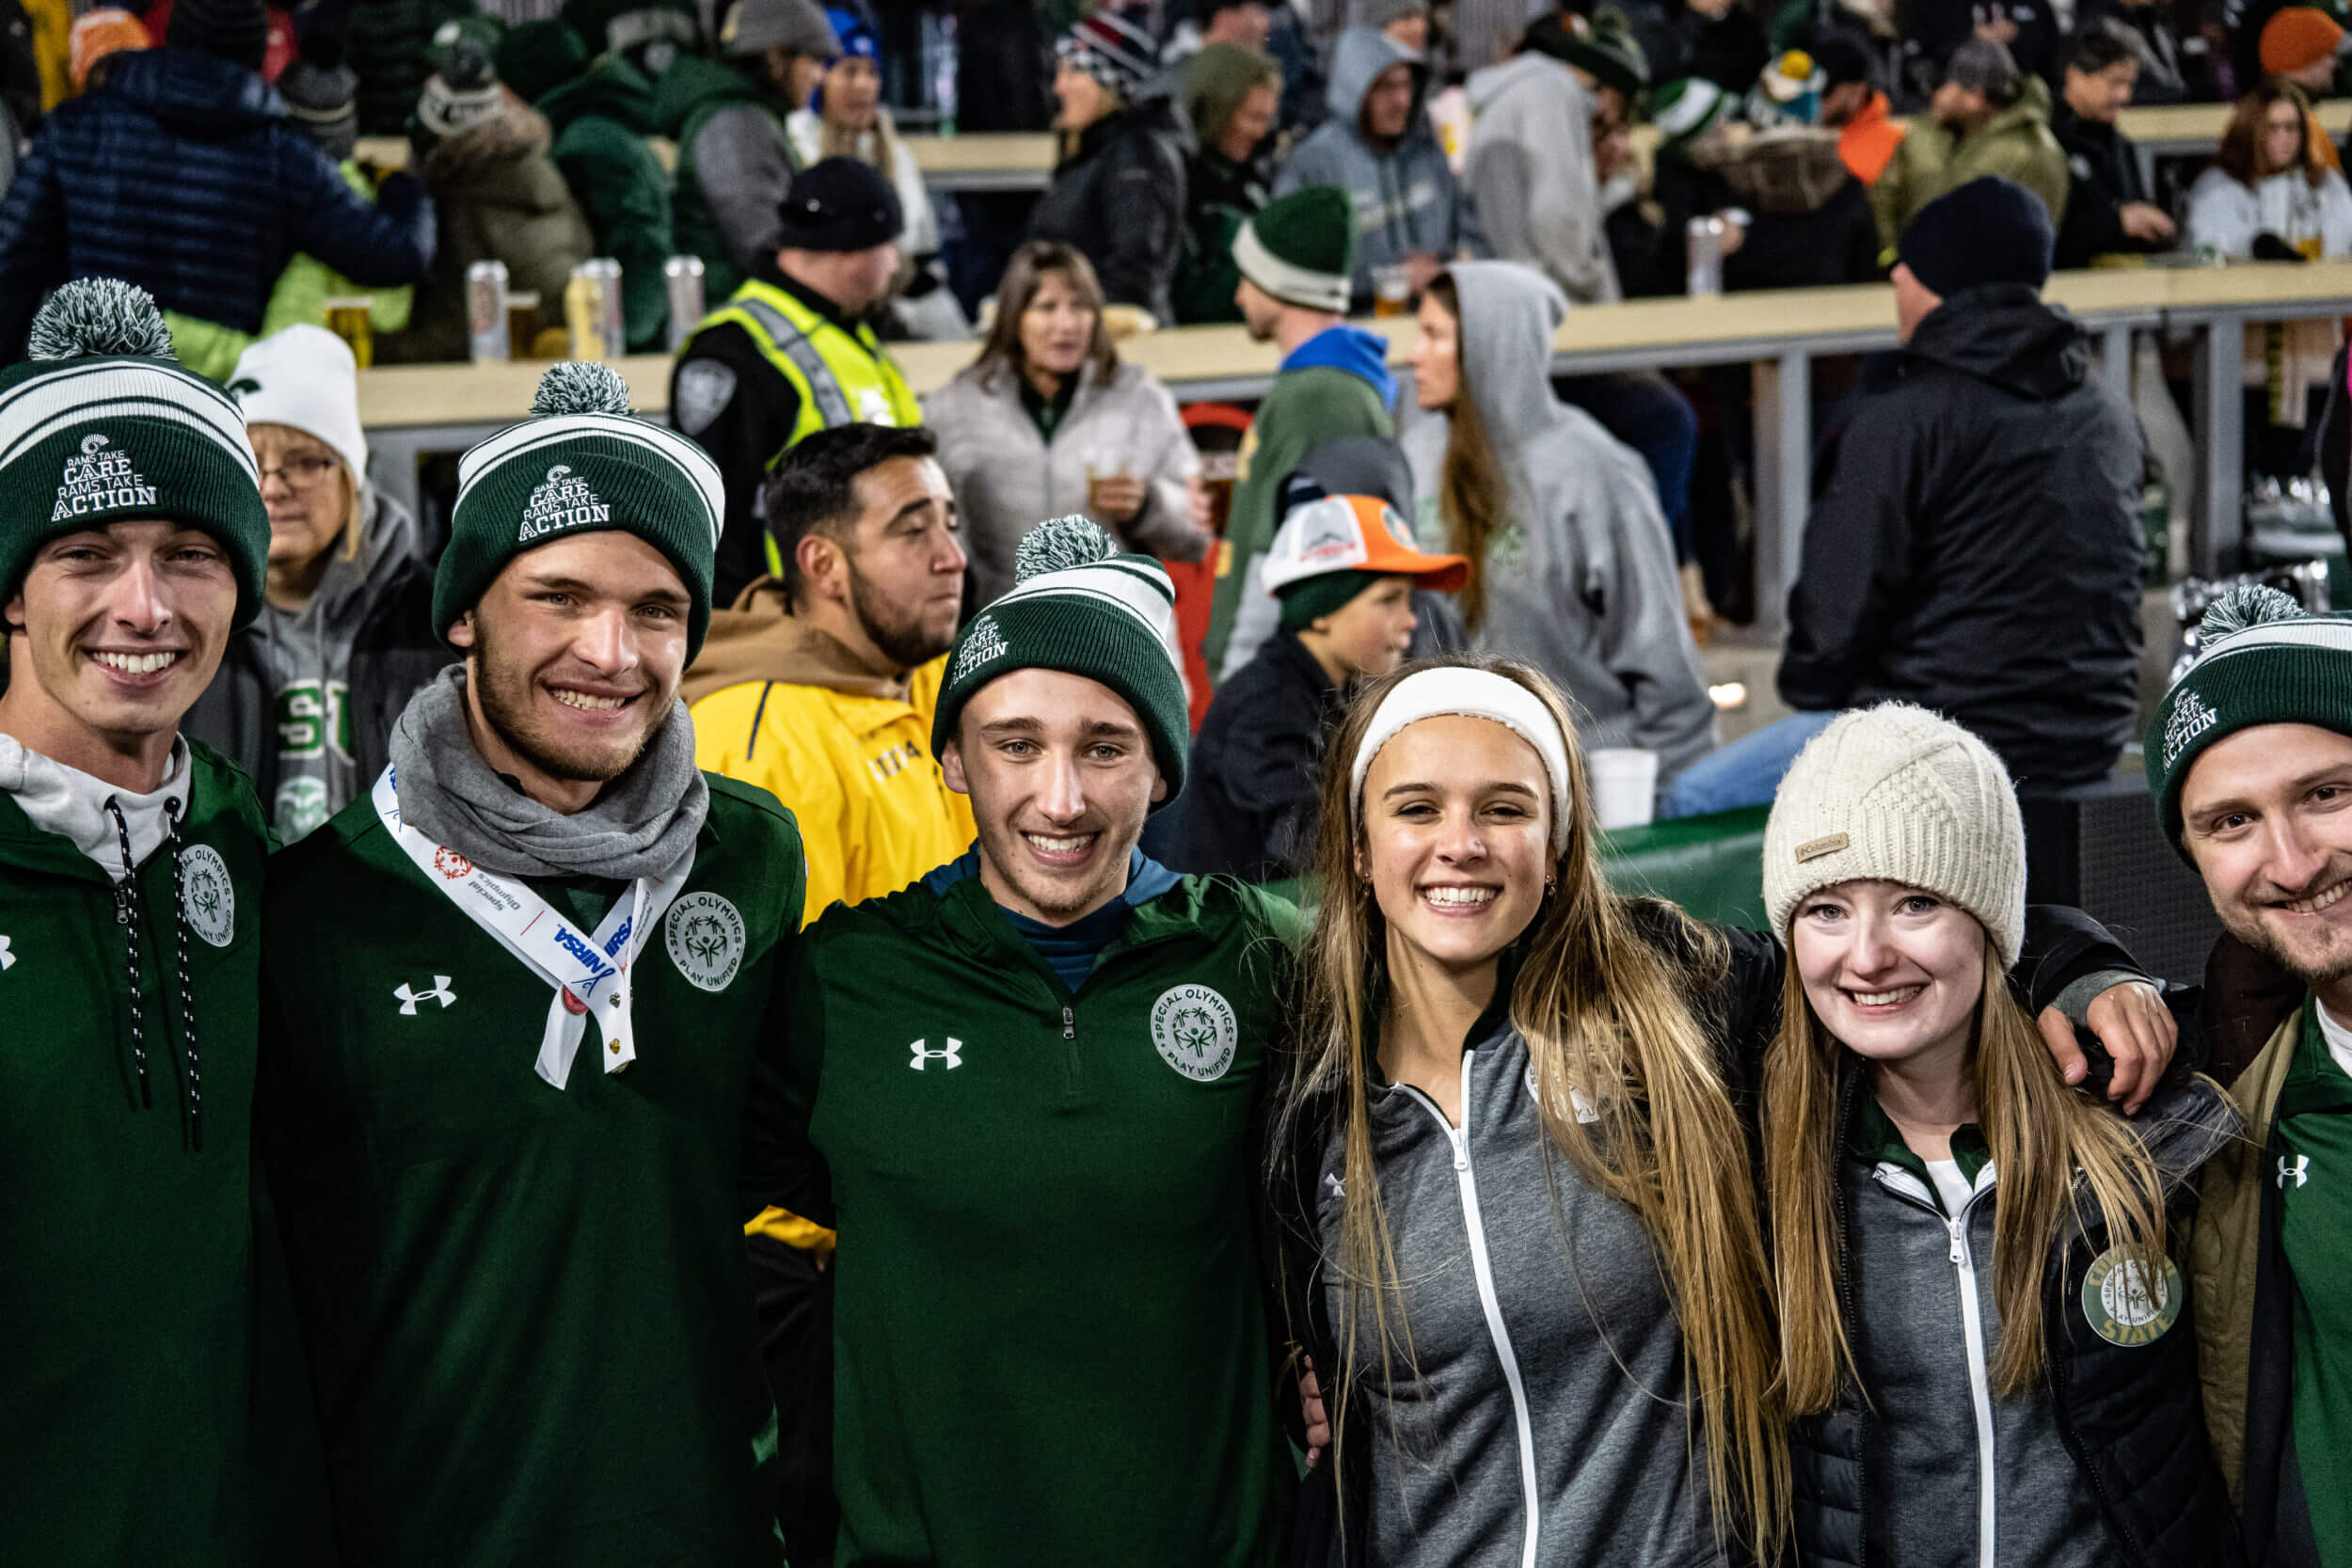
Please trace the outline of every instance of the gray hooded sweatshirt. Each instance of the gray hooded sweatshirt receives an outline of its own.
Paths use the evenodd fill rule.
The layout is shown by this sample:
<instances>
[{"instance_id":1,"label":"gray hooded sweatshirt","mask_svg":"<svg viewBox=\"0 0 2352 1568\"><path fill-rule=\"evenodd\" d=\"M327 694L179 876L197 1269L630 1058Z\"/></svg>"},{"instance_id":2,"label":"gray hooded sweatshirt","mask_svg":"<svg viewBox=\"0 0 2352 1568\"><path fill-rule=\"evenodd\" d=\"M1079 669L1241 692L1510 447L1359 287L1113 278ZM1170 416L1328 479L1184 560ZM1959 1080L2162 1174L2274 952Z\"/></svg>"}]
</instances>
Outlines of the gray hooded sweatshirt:
<instances>
[{"instance_id":1,"label":"gray hooded sweatshirt","mask_svg":"<svg viewBox=\"0 0 2352 1568\"><path fill-rule=\"evenodd\" d=\"M1464 393L1474 399L1509 484L1509 522L1489 544L1485 574L1485 618L1471 638L1478 651L1525 660L1555 679L1582 708L1581 738L1587 747L1635 746L1659 752L1661 781L1671 778L1716 746L1716 721L1683 608L1669 533L1647 466L1590 416L1554 397L1549 380L1549 344L1568 307L1556 286L1528 267L1507 262L1472 262L1452 268L1463 312L1460 339ZM1438 498L1451 422L1442 415L1423 414L1402 438L1419 494L1417 530L1423 548L1449 549Z\"/></svg>"},{"instance_id":2,"label":"gray hooded sweatshirt","mask_svg":"<svg viewBox=\"0 0 2352 1568\"><path fill-rule=\"evenodd\" d=\"M1470 76L1465 96L1475 118L1468 144L1465 182L1493 257L1539 266L1575 304L1609 303L1620 298L1620 288L1603 230L1603 213L1591 142L1592 96L1569 67L1547 55L1529 53Z\"/></svg>"},{"instance_id":3,"label":"gray hooded sweatshirt","mask_svg":"<svg viewBox=\"0 0 2352 1568\"><path fill-rule=\"evenodd\" d=\"M1454 1129L1434 1101L1408 1085L1374 1090L1372 1140L1418 1380L1399 1365L1393 1399L1373 1374L1357 1388L1366 1446L1351 1462L1370 1465L1371 1534L1378 1561L1470 1568L1680 1568L1722 1562L1707 1499L1704 1449L1685 1398L1679 1328L1649 1236L1638 1214L1588 1183L1544 1134L1525 1041L1507 1024L1462 1054L1462 1126ZM1335 1133L1319 1178L1319 1227L1328 1256L1338 1257L1343 1148ZM1358 1366L1378 1368L1380 1352L1364 1310ZM1331 1322L1346 1333L1346 1286L1328 1286Z\"/></svg>"},{"instance_id":4,"label":"gray hooded sweatshirt","mask_svg":"<svg viewBox=\"0 0 2352 1568\"><path fill-rule=\"evenodd\" d=\"M1327 94L1331 116L1302 143L1278 175L1273 194L1277 198L1307 186L1334 185L1347 191L1355 209L1358 235L1353 291L1358 309L1370 309L1374 268L1402 262L1417 252L1451 259L1460 253L1486 254L1471 206L1461 190L1425 113L1426 72L1419 55L1373 28L1358 26L1342 33L1334 47ZM1362 101L1381 72L1399 62L1411 66L1416 88L1405 134L1391 148L1378 149L1362 134Z\"/></svg>"}]
</instances>

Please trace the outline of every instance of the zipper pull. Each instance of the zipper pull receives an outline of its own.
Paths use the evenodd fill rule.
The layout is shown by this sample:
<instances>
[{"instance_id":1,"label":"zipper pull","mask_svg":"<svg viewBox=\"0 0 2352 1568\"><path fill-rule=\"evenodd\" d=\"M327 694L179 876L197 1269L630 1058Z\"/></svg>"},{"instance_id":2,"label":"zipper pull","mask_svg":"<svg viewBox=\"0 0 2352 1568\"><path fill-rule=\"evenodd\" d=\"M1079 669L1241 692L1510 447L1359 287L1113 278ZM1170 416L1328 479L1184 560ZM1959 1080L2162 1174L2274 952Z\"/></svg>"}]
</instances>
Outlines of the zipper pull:
<instances>
[{"instance_id":1,"label":"zipper pull","mask_svg":"<svg viewBox=\"0 0 2352 1568\"><path fill-rule=\"evenodd\" d=\"M1074 1011L1073 1006L1065 1006L1061 1008L1063 1024L1062 1037L1065 1040L1075 1040L1074 1025Z\"/></svg>"},{"instance_id":2,"label":"zipper pull","mask_svg":"<svg viewBox=\"0 0 2352 1568\"><path fill-rule=\"evenodd\" d=\"M1963 1229L1964 1220L1957 1219L1948 1222L1951 1242L1948 1260L1956 1265L1965 1261L1964 1233Z\"/></svg>"},{"instance_id":3,"label":"zipper pull","mask_svg":"<svg viewBox=\"0 0 2352 1568\"><path fill-rule=\"evenodd\" d=\"M1449 1128L1449 1135L1454 1150L1454 1167L1457 1172L1470 1169L1470 1159L1467 1148L1467 1132Z\"/></svg>"}]
</instances>

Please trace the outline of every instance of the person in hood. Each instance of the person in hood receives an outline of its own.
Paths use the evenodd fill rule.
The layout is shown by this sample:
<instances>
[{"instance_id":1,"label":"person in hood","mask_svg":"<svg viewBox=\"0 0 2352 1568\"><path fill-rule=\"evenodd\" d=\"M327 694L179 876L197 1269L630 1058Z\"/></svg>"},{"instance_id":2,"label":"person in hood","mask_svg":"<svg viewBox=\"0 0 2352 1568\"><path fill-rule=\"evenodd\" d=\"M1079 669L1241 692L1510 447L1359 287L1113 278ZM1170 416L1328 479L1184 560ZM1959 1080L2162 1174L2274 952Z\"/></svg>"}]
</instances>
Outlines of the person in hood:
<instances>
[{"instance_id":1,"label":"person in hood","mask_svg":"<svg viewBox=\"0 0 2352 1568\"><path fill-rule=\"evenodd\" d=\"M1264 55L1222 42L1205 47L1185 65L1181 81L1181 102L1197 135L1196 150L1189 166L1183 250L1171 289L1176 322L1186 325L1238 322L1242 319L1234 300L1240 276L1231 255L1240 224L1270 200L1273 173L1268 149L1279 108L1283 80L1279 65Z\"/></svg>"},{"instance_id":2,"label":"person in hood","mask_svg":"<svg viewBox=\"0 0 2352 1568\"><path fill-rule=\"evenodd\" d=\"M1615 125L1646 84L1630 53L1599 47L1575 35L1561 18L1548 18L1532 27L1513 59L1471 74L1465 87L1473 119L1466 159L1467 185L1493 256L1541 269L1574 304L1608 303L1620 297L1620 286L1608 247L1592 138L1596 121Z\"/></svg>"},{"instance_id":3,"label":"person in hood","mask_svg":"<svg viewBox=\"0 0 2352 1568\"><path fill-rule=\"evenodd\" d=\"M327 825L272 860L261 942L263 1034L255 1134L271 1183L323 1437L325 1484L341 1560L387 1568L596 1568L667 1560L729 1568L772 1568L780 1560L767 1465L774 1422L761 1377L743 1244L744 1117L755 1061L797 1028L780 1009L803 904L801 848L790 815L767 792L699 771L679 683L707 629L722 480L706 453L667 426L630 416L627 384L609 365L563 362L543 376L529 417L468 451L427 623L462 659L416 694L394 725L388 766Z\"/></svg>"},{"instance_id":4,"label":"person in hood","mask_svg":"<svg viewBox=\"0 0 2352 1568\"><path fill-rule=\"evenodd\" d=\"M1998 177L2022 186L2039 198L2054 226L2063 219L2071 180L2067 159L2050 129L2050 95L2042 80L2022 74L2002 44L1976 38L1954 50L1927 115L1915 117L1886 168L1869 189L1883 246L1897 249L1905 228L1929 202L1979 178Z\"/></svg>"},{"instance_id":5,"label":"person in hood","mask_svg":"<svg viewBox=\"0 0 2352 1568\"><path fill-rule=\"evenodd\" d=\"M306 836L351 801L386 765L392 725L412 696L453 658L430 634L430 570L416 518L369 481L352 351L341 339L318 326L294 325L258 342L240 358L231 384L258 458L271 533L262 607L253 623L231 639L218 673L187 717L186 730L244 768L269 810L273 829L282 844Z\"/></svg>"},{"instance_id":6,"label":"person in hood","mask_svg":"<svg viewBox=\"0 0 2352 1568\"><path fill-rule=\"evenodd\" d=\"M1604 878L1590 772L1563 691L1532 668L1506 660L1452 658L1405 668L1356 695L1325 756L1315 870L1323 893L1291 1028L1299 1042L1273 1107L1267 1195L1289 1334L1333 1401L1308 1390L1309 1473L1295 1560L1349 1567L1429 1560L1572 1568L1787 1560L1789 1470L1771 1269L1752 1172L1757 1066L1776 1025L1790 967L1769 937L1704 925L1664 902L1617 895ZM2054 1054L2088 1022L2130 1063L2128 1094L2144 1094L2170 1052L2169 1015L2102 929L2073 911L2036 910L2016 972L2037 1007L2089 1006L2042 1016Z\"/></svg>"},{"instance_id":7,"label":"person in hood","mask_svg":"<svg viewBox=\"0 0 2352 1568\"><path fill-rule=\"evenodd\" d=\"M1104 322L1105 300L1085 256L1060 242L1030 241L1015 253L999 287L994 325L975 362L924 402L924 420L939 439L940 460L961 502L971 566L968 604L977 610L1010 590L1018 542L1040 517L1083 511L1126 547L1165 561L1198 562L1211 549L1199 453L1170 392L1142 366L1121 360Z\"/></svg>"},{"instance_id":8,"label":"person in hood","mask_svg":"<svg viewBox=\"0 0 2352 1568\"><path fill-rule=\"evenodd\" d=\"M842 47L823 10L812 0L734 0L720 29L721 61L682 55L658 83L656 118L676 147L675 221L677 245L705 261L707 299L724 300L772 256L789 185L802 167L788 133L788 116L805 107Z\"/></svg>"},{"instance_id":9,"label":"person in hood","mask_svg":"<svg viewBox=\"0 0 2352 1568\"><path fill-rule=\"evenodd\" d=\"M1238 229L1232 254L1241 276L1235 298L1252 340L1274 342L1283 354L1279 368L1245 436L1223 542L1218 553L1211 615L1201 652L1214 679L1220 680L1248 662L1278 627L1279 605L1261 580L1263 561L1279 523L1283 486L1294 471L1324 445L1350 436L1392 437L1396 384L1387 369L1388 341L1344 322L1357 238L1347 192L1328 185L1308 187L1275 200Z\"/></svg>"},{"instance_id":10,"label":"person in hood","mask_svg":"<svg viewBox=\"0 0 2352 1568\"><path fill-rule=\"evenodd\" d=\"M1331 116L1295 150L1279 171L1275 187L1277 197L1317 185L1338 186L1349 195L1357 234L1350 299L1356 314L1371 310L1376 270L1405 266L1415 293L1456 256L1486 254L1479 226L1424 110L1428 78L1421 57L1374 28L1359 26L1344 30L1334 46L1327 92Z\"/></svg>"},{"instance_id":11,"label":"person in hood","mask_svg":"<svg viewBox=\"0 0 2352 1568\"><path fill-rule=\"evenodd\" d=\"M1058 63L1054 87L1060 108L1056 123L1064 150L1049 187L1030 215L1029 238L1064 242L1089 257L1109 303L1141 309L1161 325L1174 321L1171 290L1181 251L1186 199L1186 166L1194 146L1191 126L1166 94L1145 95L1155 71L1150 36L1107 10L1081 19L1057 46Z\"/></svg>"},{"instance_id":12,"label":"person in hood","mask_svg":"<svg viewBox=\"0 0 2352 1568\"><path fill-rule=\"evenodd\" d=\"M1804 531L1802 568L1791 591L1778 692L1796 712L1711 756L1670 789L1661 810L1674 816L1763 803L1803 745L1841 709L1895 699L1951 717L1991 746L2022 791L2040 794L2101 781L2114 768L2137 714L2144 443L2132 407L2093 371L2085 330L2066 312L2041 300L2056 236L2040 198L2010 182L1985 177L1929 205L1906 232L1894 277L1901 354L1889 385L1862 401L1838 446Z\"/></svg>"},{"instance_id":13,"label":"person in hood","mask_svg":"<svg viewBox=\"0 0 2352 1568\"><path fill-rule=\"evenodd\" d=\"M2056 247L2056 265L2061 269L2085 267L2101 255L2151 253L2170 248L2177 235L2172 215L2151 199L2138 147L2117 124L2122 111L2130 103L2141 68L2142 47L2137 34L2109 17L2077 29L2065 46L2061 93L2052 117L2052 131L2068 158L2072 183Z\"/></svg>"},{"instance_id":14,"label":"person in hood","mask_svg":"<svg viewBox=\"0 0 2352 1568\"><path fill-rule=\"evenodd\" d=\"M0 1520L0 1560L88 1568L157 1560L226 1568L263 1560L254 1445L263 1358L278 1348L257 1336L257 1259L249 1118L257 1059L261 885L268 823L239 770L180 730L237 630L260 610L269 532L242 419L225 392L173 362L167 326L144 292L110 279L65 285L34 321L31 361L0 373L0 562L8 675L0 715L0 988L18 1049L1 1053L0 1329L11 1349L0 1370L0 1439L13 1457Z\"/></svg>"},{"instance_id":15,"label":"person in hood","mask_svg":"<svg viewBox=\"0 0 2352 1568\"><path fill-rule=\"evenodd\" d=\"M1505 262L1460 262L1434 282L1420 310L1421 336L1413 359L1420 417L1403 437L1421 499L1419 532L1472 562L1460 600L1474 649L1531 663L1565 688L1580 705L1587 746L1639 746L1659 753L1660 778L1669 780L1715 747L1715 718L1683 606L1671 535L1647 466L1591 416L1553 396L1549 378L1549 344L1568 308L1554 286L1531 269Z\"/></svg>"},{"instance_id":16,"label":"person in hood","mask_svg":"<svg viewBox=\"0 0 2352 1568\"><path fill-rule=\"evenodd\" d=\"M564 328L564 293L573 267L596 253L594 235L551 154L552 130L547 118L513 95L498 79L490 55L467 39L449 49L443 66L421 93L410 137L414 153L438 208L439 235L431 279L420 293L408 331L380 340L377 356L389 363L465 360L470 352L466 274L474 262L496 260L506 267L509 290L538 295L537 331L544 333Z\"/></svg>"},{"instance_id":17,"label":"person in hood","mask_svg":"<svg viewBox=\"0 0 2352 1568\"><path fill-rule=\"evenodd\" d=\"M1193 745L1191 787L1181 808L1186 870L1263 881L1298 878L1311 870L1317 832L1316 803L1325 741L1357 682L1387 675L1407 657L1419 627L1415 602L1421 592L1454 593L1469 576L1466 558L1421 553L1403 516L1378 496L1324 494L1322 486L1301 475L1288 488L1292 506L1267 555L1264 579L1281 606L1280 628L1250 662L1217 689Z\"/></svg>"},{"instance_id":18,"label":"person in hood","mask_svg":"<svg viewBox=\"0 0 2352 1568\"><path fill-rule=\"evenodd\" d=\"M808 870L803 920L895 892L963 852L976 833L966 798L947 788L930 749L930 724L961 604L964 562L956 503L926 430L855 423L818 432L789 451L768 482L765 513L786 571L750 585L732 610L714 612L710 637L681 688L695 726L697 763L707 770L768 791L787 807L800 830ZM838 1516L833 1491L832 1231L771 1207L746 1228L767 1374L778 1418L777 1511L789 1560L832 1561Z\"/></svg>"},{"instance_id":19,"label":"person in hood","mask_svg":"<svg viewBox=\"0 0 2352 1568\"><path fill-rule=\"evenodd\" d=\"M2183 1069L2130 1121L2069 1088L2008 980L2025 932L2026 845L2018 803L1999 757L1962 726L1910 705L1888 703L1843 715L1805 748L1781 784L1764 836L1763 901L1795 983L1763 1066L1766 1198L1795 1451L1797 1562L1813 1568L1883 1558L1904 1564L2022 1561L2201 1568L2239 1559L2228 1493L2202 1441L2196 1330L2206 1306L2185 1278L2199 1171L2236 1144L2242 1117L2213 1080Z\"/></svg>"},{"instance_id":20,"label":"person in hood","mask_svg":"<svg viewBox=\"0 0 2352 1568\"><path fill-rule=\"evenodd\" d=\"M42 298L69 278L103 276L137 283L166 310L183 364L217 381L262 327L273 289L292 258L305 252L366 287L421 282L436 254L434 209L421 185L405 175L387 177L373 204L354 190L288 117L283 103L257 73L267 27L260 0L229 0L175 13L165 46L113 59L100 87L51 112L0 202L0 363L23 356L29 322Z\"/></svg>"},{"instance_id":21,"label":"person in hood","mask_svg":"<svg viewBox=\"0 0 2352 1568\"><path fill-rule=\"evenodd\" d=\"M1189 741L1169 580L1156 562L1116 552L1101 530L1074 516L1045 522L1023 542L1015 589L967 625L950 654L930 738L949 786L969 798L978 832L973 850L895 895L829 911L809 928L790 998L787 1058L763 1087L747 1127L756 1166L780 1178L771 1199L820 1222L838 1216L835 1480L843 1515L838 1564L1122 1563L1144 1568L1269 1568L1285 1561L1294 1465L1277 1424L1265 1287L1252 1224L1259 1100L1281 1025L1296 912L1284 901L1226 878L1177 877L1137 847L1148 816L1182 792Z\"/></svg>"},{"instance_id":22,"label":"person in hood","mask_svg":"<svg viewBox=\"0 0 2352 1568\"><path fill-rule=\"evenodd\" d=\"M794 110L786 122L796 158L804 168L834 155L852 157L871 165L893 182L905 224L898 237L902 269L888 309L907 337L921 340L960 340L971 336L971 325L946 284L939 224L913 150L897 131L888 108L881 103L882 80L878 40L872 27L854 12L832 8L826 14L843 51L831 64L811 106Z\"/></svg>"}]
</instances>

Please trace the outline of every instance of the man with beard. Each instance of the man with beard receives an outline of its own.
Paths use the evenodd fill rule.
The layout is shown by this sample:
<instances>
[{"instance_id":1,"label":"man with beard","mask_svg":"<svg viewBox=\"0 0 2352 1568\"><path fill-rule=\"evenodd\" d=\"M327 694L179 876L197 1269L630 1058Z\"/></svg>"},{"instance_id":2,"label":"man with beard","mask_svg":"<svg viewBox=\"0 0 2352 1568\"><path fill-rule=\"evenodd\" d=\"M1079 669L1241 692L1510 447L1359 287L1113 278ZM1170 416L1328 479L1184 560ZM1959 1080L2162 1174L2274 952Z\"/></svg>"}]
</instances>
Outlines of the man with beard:
<instances>
[{"instance_id":1,"label":"man with beard","mask_svg":"<svg viewBox=\"0 0 2352 1568\"><path fill-rule=\"evenodd\" d=\"M770 791L794 814L807 856L806 917L897 891L960 854L974 841L973 816L963 796L947 787L930 747L931 723L960 610L965 565L956 504L929 431L856 423L816 432L789 450L768 483L763 511L785 570L754 581L730 610L714 613L709 640L685 680L701 767ZM830 1561L832 1553L830 1259L832 1232L772 1208L751 1225L749 1243L768 1373L779 1418L779 1513L792 1561Z\"/></svg>"},{"instance_id":2,"label":"man with beard","mask_svg":"<svg viewBox=\"0 0 2352 1568\"><path fill-rule=\"evenodd\" d=\"M548 372L529 418L467 452L434 598L435 626L465 660L418 694L401 716L374 789L270 866L259 1135L280 1197L296 1304L320 1409L338 1548L346 1565L775 1565L781 1559L757 1450L768 1425L739 1231L739 1126L755 1053L784 1038L776 983L802 917L802 858L790 816L767 793L698 772L678 682L704 634L723 498L716 466L683 436L629 415L626 386L607 366L564 364Z\"/></svg>"},{"instance_id":3,"label":"man with beard","mask_svg":"<svg viewBox=\"0 0 2352 1568\"><path fill-rule=\"evenodd\" d=\"M0 1482L0 1562L70 1565L167 1561L224 1568L258 1560L249 1449L257 1375L249 1107L255 1069L258 928L266 822L242 773L180 735L181 721L213 677L232 632L260 612L269 532L242 416L222 391L179 366L154 302L130 284L98 279L64 285L32 322L31 361L0 375L0 613L7 667L0 722L0 1447L11 1456Z\"/></svg>"},{"instance_id":4,"label":"man with beard","mask_svg":"<svg viewBox=\"0 0 2352 1568\"><path fill-rule=\"evenodd\" d=\"M1097 526L1075 516L1043 524L1021 543L1015 587L965 626L951 654L931 737L950 786L971 797L976 849L892 895L832 910L808 930L794 966L791 1037L778 1075L763 1061L748 1138L793 1211L838 1224L835 1475L843 1564L1123 1564L1135 1568L1236 1568L1279 1561L1295 1472L1279 1437L1252 1214L1253 1113L1279 1026L1295 914L1286 903L1230 879L1174 876L1136 848L1147 815L1182 788L1188 736L1168 578L1156 561L1118 553Z\"/></svg>"},{"instance_id":5,"label":"man with beard","mask_svg":"<svg viewBox=\"0 0 2352 1568\"><path fill-rule=\"evenodd\" d=\"M2288 595L2262 589L2234 592L2206 612L2200 657L2175 680L2152 719L2146 741L2148 781L2165 831L2201 876L2228 935L2298 980L2304 995L2231 1088L2247 1124L2247 1138L2206 1170L2194 1242L2194 1295L2209 1435L2241 1515L2249 1563L2317 1568L2352 1538L2352 619L2310 616Z\"/></svg>"}]
</instances>

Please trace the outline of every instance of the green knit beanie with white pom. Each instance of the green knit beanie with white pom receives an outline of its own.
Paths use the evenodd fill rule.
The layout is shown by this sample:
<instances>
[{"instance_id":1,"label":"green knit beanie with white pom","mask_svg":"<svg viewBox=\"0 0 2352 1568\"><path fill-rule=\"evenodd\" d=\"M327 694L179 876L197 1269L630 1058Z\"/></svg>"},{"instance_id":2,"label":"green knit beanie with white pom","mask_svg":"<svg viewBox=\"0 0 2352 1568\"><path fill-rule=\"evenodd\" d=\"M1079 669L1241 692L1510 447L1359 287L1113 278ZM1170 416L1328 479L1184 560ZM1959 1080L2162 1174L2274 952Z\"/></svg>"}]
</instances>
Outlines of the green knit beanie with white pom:
<instances>
[{"instance_id":1,"label":"green knit beanie with white pom","mask_svg":"<svg viewBox=\"0 0 2352 1568\"><path fill-rule=\"evenodd\" d=\"M28 339L29 359L0 373L0 600L14 596L40 548L61 535L138 518L165 518L211 534L225 549L238 582L237 626L249 623L260 610L270 531L244 417L224 390L178 364L160 311L147 292L118 279L89 278L60 286L37 313Z\"/></svg>"},{"instance_id":2,"label":"green knit beanie with white pom","mask_svg":"<svg viewBox=\"0 0 2352 1568\"><path fill-rule=\"evenodd\" d=\"M1100 681L1132 705L1145 728L1168 791L1154 810L1176 799L1183 786L1190 734L1186 700L1178 663L1172 583L1159 562L1144 555L1123 554L1093 521L1075 515L1048 520L1029 531L1017 546L1015 587L975 617L956 641L936 708L932 738L934 755L955 737L961 709L976 691L999 676L1025 668L1045 668Z\"/></svg>"},{"instance_id":3,"label":"green knit beanie with white pom","mask_svg":"<svg viewBox=\"0 0 2352 1568\"><path fill-rule=\"evenodd\" d=\"M451 538L437 572L434 599L435 631L444 639L514 558L526 550L580 533L603 531L629 531L659 549L675 566L691 597L688 657L698 654L708 624L715 552L725 510L720 469L702 448L671 429L632 415L627 383L609 365L565 361L542 376L529 417L468 451L461 459Z\"/></svg>"},{"instance_id":4,"label":"green knit beanie with white pom","mask_svg":"<svg viewBox=\"0 0 2352 1568\"><path fill-rule=\"evenodd\" d=\"M2144 744L2146 775L2163 829L2177 850L2182 850L2181 793L2186 777L2201 752L2241 729L2296 722L2352 736L2352 618L2312 614L2294 598L2272 588L2244 587L2230 591L2207 609L2201 624L2199 657L2178 675L2152 715Z\"/></svg>"}]
</instances>

